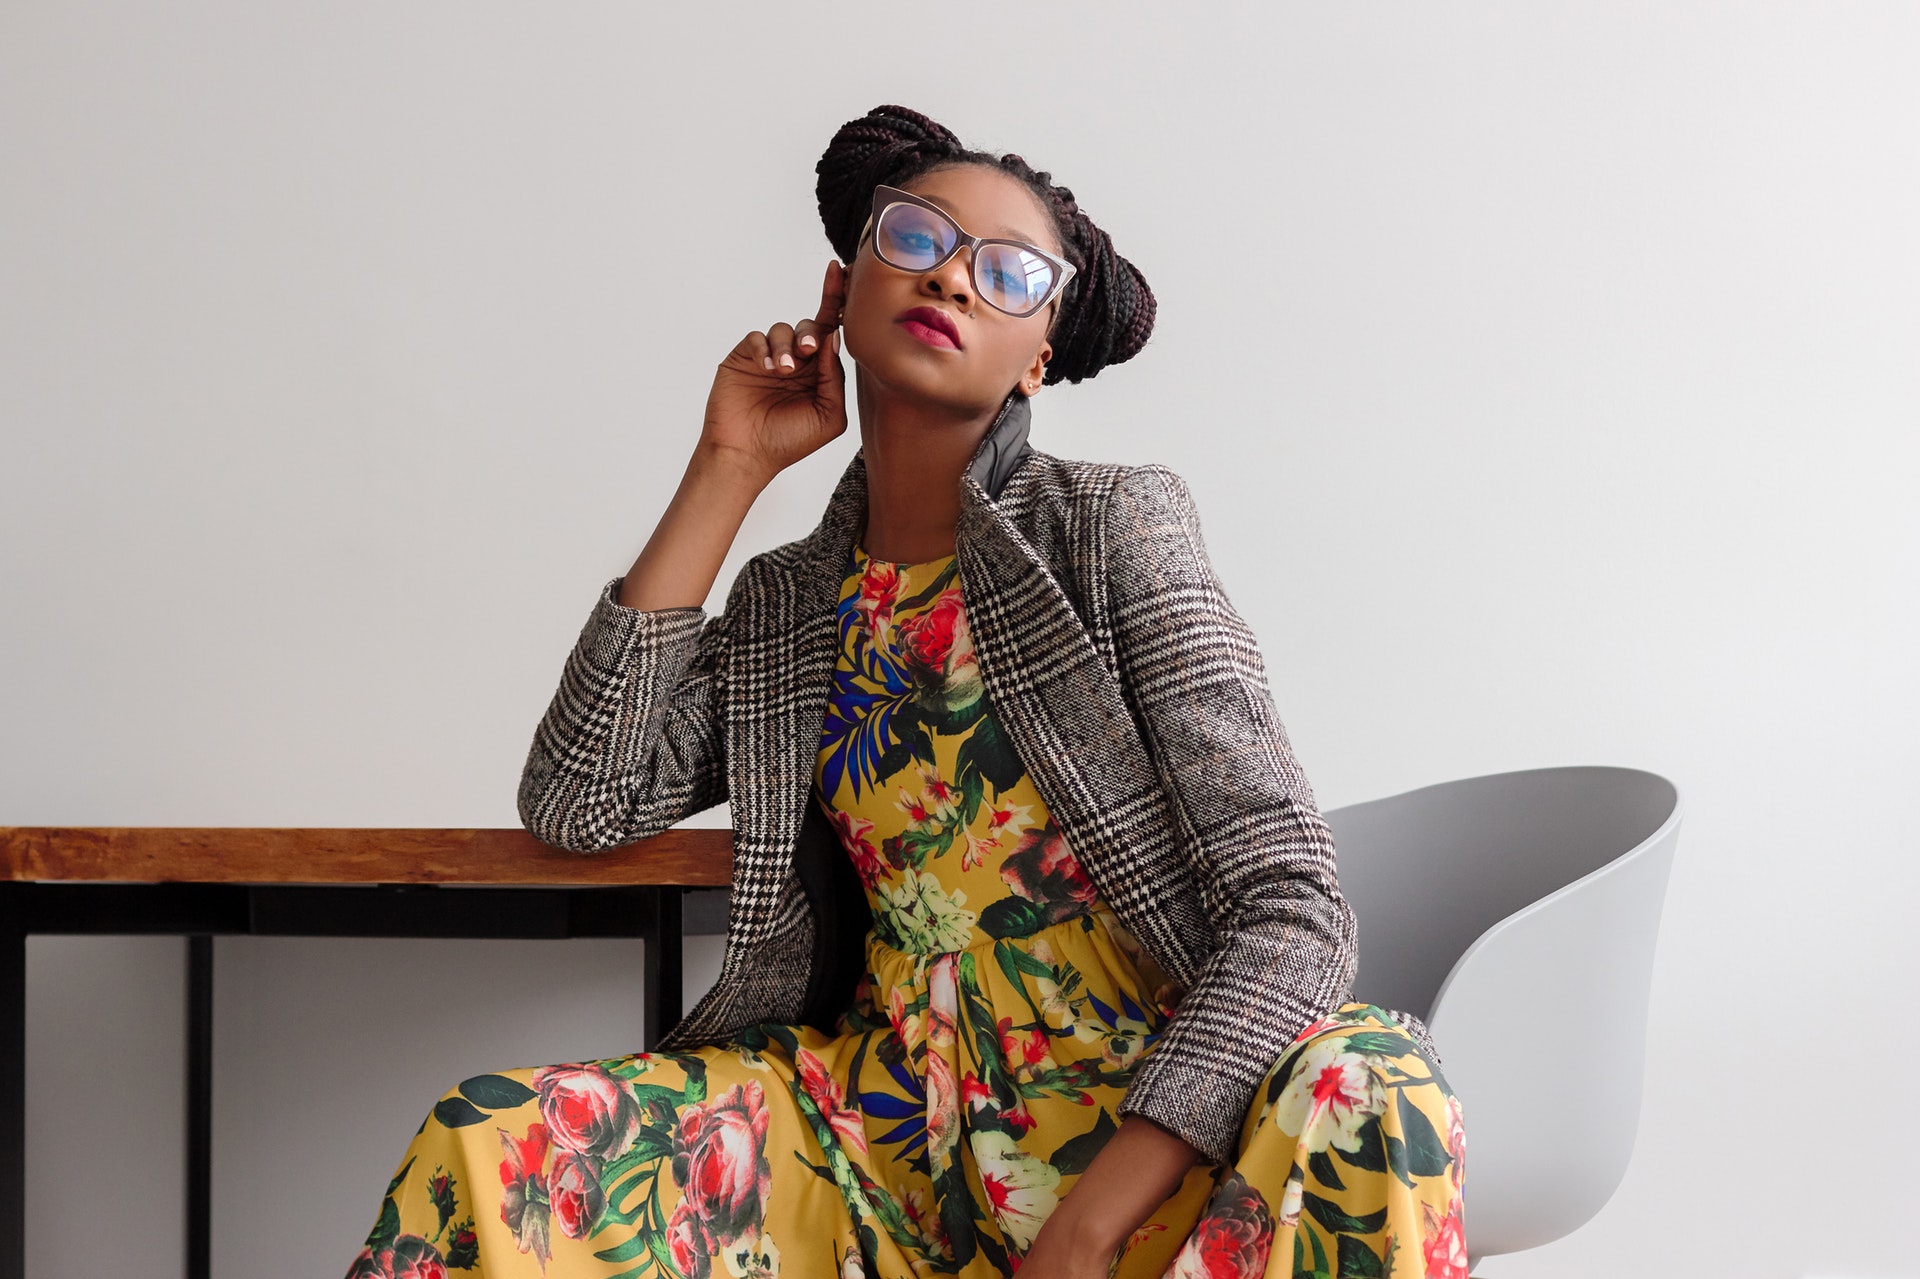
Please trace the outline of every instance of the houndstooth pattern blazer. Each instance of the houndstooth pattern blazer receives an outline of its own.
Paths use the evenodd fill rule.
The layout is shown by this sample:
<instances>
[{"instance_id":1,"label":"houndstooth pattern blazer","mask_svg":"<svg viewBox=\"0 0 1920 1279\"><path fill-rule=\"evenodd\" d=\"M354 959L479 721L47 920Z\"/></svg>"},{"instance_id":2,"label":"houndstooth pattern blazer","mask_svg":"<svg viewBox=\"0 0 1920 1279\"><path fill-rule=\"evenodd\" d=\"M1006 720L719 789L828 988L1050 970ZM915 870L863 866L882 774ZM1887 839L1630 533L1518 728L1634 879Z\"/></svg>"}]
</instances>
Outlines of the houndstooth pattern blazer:
<instances>
[{"instance_id":1,"label":"houndstooth pattern blazer","mask_svg":"<svg viewBox=\"0 0 1920 1279\"><path fill-rule=\"evenodd\" d=\"M1140 1060L1118 1111L1145 1115L1219 1163L1230 1162L1257 1085L1299 1030L1348 999L1356 964L1356 918L1337 885L1334 842L1277 714L1255 635L1230 603L1209 561L1189 487L1168 467L1059 459L1028 443L1030 401L1012 393L963 474L955 553L978 662L991 705L1066 839L1106 902L1184 992L1164 1034ZM522 822L542 842L588 853L645 837L730 799L735 855L725 950L718 981L655 1046L662 1051L718 1042L757 1020L810 1021L829 1027L863 958L858 883L824 862L847 863L812 801L813 770L837 647L834 613L850 552L864 528L867 491L863 450L852 457L812 533L754 556L741 568L718 617L696 607L636 611L617 604L618 577L602 588L533 739L517 797Z\"/></svg>"}]
</instances>

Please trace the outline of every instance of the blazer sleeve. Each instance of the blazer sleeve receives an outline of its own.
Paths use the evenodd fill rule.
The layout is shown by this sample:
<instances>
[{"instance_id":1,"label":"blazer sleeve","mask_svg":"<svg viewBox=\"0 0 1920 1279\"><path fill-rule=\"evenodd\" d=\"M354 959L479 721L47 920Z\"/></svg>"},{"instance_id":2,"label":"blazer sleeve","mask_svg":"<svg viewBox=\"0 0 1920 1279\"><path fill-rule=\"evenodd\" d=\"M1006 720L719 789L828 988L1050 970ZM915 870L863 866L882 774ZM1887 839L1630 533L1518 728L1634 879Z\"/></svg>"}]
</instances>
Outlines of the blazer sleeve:
<instances>
[{"instance_id":1,"label":"blazer sleeve","mask_svg":"<svg viewBox=\"0 0 1920 1279\"><path fill-rule=\"evenodd\" d=\"M1229 601L1208 559L1192 497L1182 478L1161 464L1134 467L1117 486L1108 511L1107 574L1121 680L1166 791L1218 942L1154 1046L1142 1058L1118 1111L1146 1115L1221 1165L1231 1160L1258 1086L1285 1049L1307 1024L1346 1000L1356 968L1356 919L1337 882L1333 840L1275 708L1256 637Z\"/></svg>"},{"instance_id":2,"label":"blazer sleeve","mask_svg":"<svg viewBox=\"0 0 1920 1279\"><path fill-rule=\"evenodd\" d=\"M730 612L711 617L699 606L640 611L617 603L621 577L605 584L562 670L560 684L535 732L518 788L518 811L525 828L544 843L580 852L594 852L647 837L728 798L722 698Z\"/></svg>"}]
</instances>

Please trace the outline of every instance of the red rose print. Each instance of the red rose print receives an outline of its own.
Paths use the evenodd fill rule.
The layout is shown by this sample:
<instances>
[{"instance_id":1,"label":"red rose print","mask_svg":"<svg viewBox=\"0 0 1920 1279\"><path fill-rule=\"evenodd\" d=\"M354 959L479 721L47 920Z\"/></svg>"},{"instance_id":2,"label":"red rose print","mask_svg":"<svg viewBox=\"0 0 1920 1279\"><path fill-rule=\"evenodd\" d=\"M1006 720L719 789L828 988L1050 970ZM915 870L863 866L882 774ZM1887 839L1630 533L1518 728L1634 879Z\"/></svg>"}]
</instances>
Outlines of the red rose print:
<instances>
[{"instance_id":1,"label":"red rose print","mask_svg":"<svg viewBox=\"0 0 1920 1279\"><path fill-rule=\"evenodd\" d=\"M1422 1204L1425 1227L1422 1248L1426 1279L1468 1279L1468 1256L1465 1244L1461 1203L1457 1196L1449 1211L1443 1217L1429 1204Z\"/></svg>"},{"instance_id":2,"label":"red rose print","mask_svg":"<svg viewBox=\"0 0 1920 1279\"><path fill-rule=\"evenodd\" d=\"M390 1279L390 1273L378 1261L371 1247L364 1247L359 1255L355 1258L344 1279Z\"/></svg>"},{"instance_id":3,"label":"red rose print","mask_svg":"<svg viewBox=\"0 0 1920 1279\"><path fill-rule=\"evenodd\" d=\"M467 1223L455 1227L450 1239L446 1260L450 1269L471 1269L476 1265L478 1258L478 1237L470 1218Z\"/></svg>"},{"instance_id":4,"label":"red rose print","mask_svg":"<svg viewBox=\"0 0 1920 1279\"><path fill-rule=\"evenodd\" d=\"M389 1264L393 1279L448 1279L448 1271L445 1263L435 1247L425 1239L416 1235L403 1235L392 1245Z\"/></svg>"},{"instance_id":5,"label":"red rose print","mask_svg":"<svg viewBox=\"0 0 1920 1279\"><path fill-rule=\"evenodd\" d=\"M402 1235L392 1243L378 1250L364 1248L347 1273L347 1279L448 1279L448 1267L433 1244L419 1235Z\"/></svg>"},{"instance_id":6,"label":"red rose print","mask_svg":"<svg viewBox=\"0 0 1920 1279\"><path fill-rule=\"evenodd\" d=\"M437 1168L435 1173L428 1181L429 1196L437 1211L439 1229L443 1230L451 1219L456 1209L453 1178L443 1170Z\"/></svg>"},{"instance_id":7,"label":"red rose print","mask_svg":"<svg viewBox=\"0 0 1920 1279\"><path fill-rule=\"evenodd\" d=\"M1047 906L1050 922L1070 918L1089 910L1098 899L1097 889L1068 846L1056 822L1050 816L1044 826L1029 829L1002 862L1000 877L1022 896Z\"/></svg>"},{"instance_id":8,"label":"red rose print","mask_svg":"<svg viewBox=\"0 0 1920 1279\"><path fill-rule=\"evenodd\" d=\"M711 1258L719 1246L690 1200L683 1198L666 1225L667 1244L677 1270L688 1279L707 1279L711 1271Z\"/></svg>"},{"instance_id":9,"label":"red rose print","mask_svg":"<svg viewBox=\"0 0 1920 1279\"><path fill-rule=\"evenodd\" d=\"M901 622L896 629L901 656L920 689L923 699L930 699L939 708L953 714L972 704L981 695L982 683L974 647L958 589L944 590L931 607Z\"/></svg>"},{"instance_id":10,"label":"red rose print","mask_svg":"<svg viewBox=\"0 0 1920 1279\"><path fill-rule=\"evenodd\" d=\"M641 1114L629 1088L597 1065L567 1064L541 1068L531 1079L539 1097L541 1114L556 1146L601 1160L616 1158L630 1148L641 1126Z\"/></svg>"},{"instance_id":11,"label":"red rose print","mask_svg":"<svg viewBox=\"0 0 1920 1279\"><path fill-rule=\"evenodd\" d=\"M563 1235L577 1239L587 1237L605 1206L605 1196L599 1180L600 1167L596 1161L572 1151L562 1151L556 1156L549 1182L552 1212L558 1218Z\"/></svg>"},{"instance_id":12,"label":"red rose print","mask_svg":"<svg viewBox=\"0 0 1920 1279\"><path fill-rule=\"evenodd\" d=\"M1215 1191L1207 1209L1169 1268L1168 1279L1255 1279L1265 1273L1274 1229L1273 1218L1262 1195L1237 1171L1230 1174Z\"/></svg>"},{"instance_id":13,"label":"red rose print","mask_svg":"<svg viewBox=\"0 0 1920 1279\"><path fill-rule=\"evenodd\" d=\"M759 1227L771 1185L771 1170L764 1148L769 1118L762 1087L756 1079L732 1085L717 1097L682 1108L671 1161L675 1180L683 1189L683 1202L688 1202L714 1240L723 1247Z\"/></svg>"}]
</instances>

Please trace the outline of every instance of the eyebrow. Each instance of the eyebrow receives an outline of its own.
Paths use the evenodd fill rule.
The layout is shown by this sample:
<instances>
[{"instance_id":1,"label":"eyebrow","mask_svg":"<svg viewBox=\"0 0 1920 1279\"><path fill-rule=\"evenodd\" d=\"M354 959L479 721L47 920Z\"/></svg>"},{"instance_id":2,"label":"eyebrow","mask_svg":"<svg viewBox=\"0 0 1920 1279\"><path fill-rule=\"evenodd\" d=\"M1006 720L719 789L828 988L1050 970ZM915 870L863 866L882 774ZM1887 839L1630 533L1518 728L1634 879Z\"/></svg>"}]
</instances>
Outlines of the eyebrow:
<instances>
[{"instance_id":1,"label":"eyebrow","mask_svg":"<svg viewBox=\"0 0 1920 1279\"><path fill-rule=\"evenodd\" d=\"M1042 241L1028 233L1003 226L991 233L998 237L1011 238L1037 244ZM957 212L948 201L929 193L915 193L926 199L937 204L957 218Z\"/></svg>"}]
</instances>

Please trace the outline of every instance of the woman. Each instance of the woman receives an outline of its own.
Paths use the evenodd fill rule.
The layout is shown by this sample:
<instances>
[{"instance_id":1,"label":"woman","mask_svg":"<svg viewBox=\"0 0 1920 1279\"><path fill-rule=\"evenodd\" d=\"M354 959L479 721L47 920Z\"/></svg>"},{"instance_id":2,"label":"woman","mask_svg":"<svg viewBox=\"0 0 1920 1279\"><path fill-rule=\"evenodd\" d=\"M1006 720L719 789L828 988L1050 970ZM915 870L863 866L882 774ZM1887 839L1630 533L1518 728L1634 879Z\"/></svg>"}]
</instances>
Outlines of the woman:
<instances>
[{"instance_id":1,"label":"woman","mask_svg":"<svg viewBox=\"0 0 1920 1279\"><path fill-rule=\"evenodd\" d=\"M632 569L603 588L530 750L519 796L522 819L541 840L587 853L647 836L726 799L733 806L734 869L726 951L717 983L650 1053L475 1076L448 1091L411 1142L352 1275L872 1276L1027 1274L1027 1279L1300 1274L1464 1276L1461 1114L1417 1021L1350 1000L1354 920L1335 879L1332 841L1275 712L1257 645L1208 564L1188 488L1170 469L1057 459L1027 443L1030 400L1044 384L1085 379L1141 350L1155 314L1147 284L1062 188L1015 156L973 151L921 113L885 105L840 128L818 166L818 204L834 250L816 316L747 334L719 365L694 461ZM846 430L841 345L853 359L862 442L813 534L751 558L712 619L701 608L752 500L777 473Z\"/></svg>"}]
</instances>

